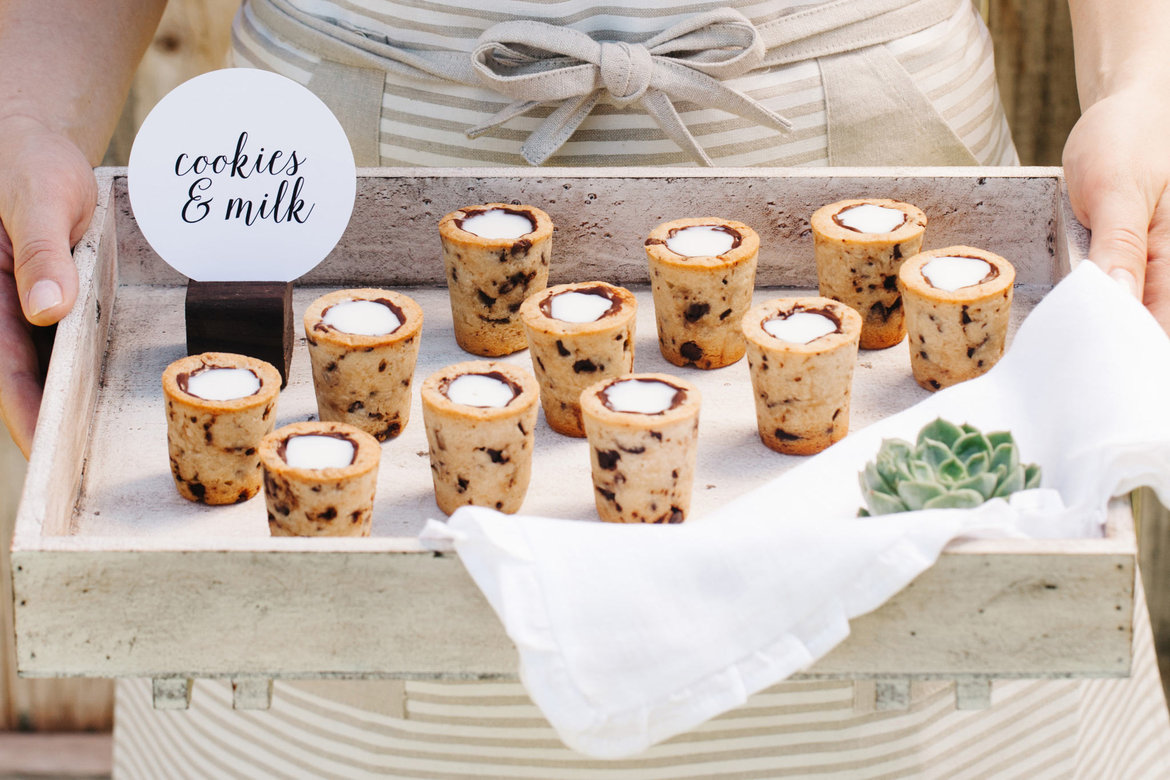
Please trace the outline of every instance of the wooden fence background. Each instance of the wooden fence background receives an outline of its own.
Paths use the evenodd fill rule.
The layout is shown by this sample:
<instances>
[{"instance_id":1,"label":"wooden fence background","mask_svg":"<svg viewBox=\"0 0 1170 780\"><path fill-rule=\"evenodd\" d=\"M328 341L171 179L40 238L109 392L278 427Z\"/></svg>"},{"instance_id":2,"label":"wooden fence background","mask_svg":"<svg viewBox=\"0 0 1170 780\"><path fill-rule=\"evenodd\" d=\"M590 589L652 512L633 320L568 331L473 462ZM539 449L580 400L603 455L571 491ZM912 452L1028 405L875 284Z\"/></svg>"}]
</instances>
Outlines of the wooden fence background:
<instances>
[{"instance_id":1,"label":"wooden fence background","mask_svg":"<svg viewBox=\"0 0 1170 780\"><path fill-rule=\"evenodd\" d=\"M1023 163L1057 166L1065 137L1079 114L1072 64L1071 30L1066 0L978 0L996 42L996 59L1001 93ZM15 674L8 547L23 461L13 447L0 440L0 731L19 729L45 730L108 729L111 723L112 688L108 681L56 680L19 680ZM105 164L125 165L136 129L157 100L178 83L205 71L222 67L229 42L229 24L240 0L172 0L135 80L134 88L106 156ZM1162 561L1170 559L1170 523L1147 502L1142 512L1147 558L1160 548ZM1158 573L1147 560L1147 575L1154 574L1159 582L1148 582L1157 633L1170 646L1170 611L1157 594L1170 593L1170 572ZM1170 679L1169 663L1162 673Z\"/></svg>"}]
</instances>

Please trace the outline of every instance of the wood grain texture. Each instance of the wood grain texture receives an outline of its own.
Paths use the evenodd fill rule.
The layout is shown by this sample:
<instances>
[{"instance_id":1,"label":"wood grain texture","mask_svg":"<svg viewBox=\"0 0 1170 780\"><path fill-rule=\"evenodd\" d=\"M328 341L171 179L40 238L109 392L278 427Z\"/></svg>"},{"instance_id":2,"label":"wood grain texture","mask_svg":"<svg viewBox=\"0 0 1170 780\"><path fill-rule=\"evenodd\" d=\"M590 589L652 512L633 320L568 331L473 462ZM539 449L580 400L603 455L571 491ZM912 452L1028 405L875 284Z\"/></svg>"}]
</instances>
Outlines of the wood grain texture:
<instances>
[{"instance_id":1,"label":"wood grain texture","mask_svg":"<svg viewBox=\"0 0 1170 780\"><path fill-rule=\"evenodd\" d=\"M192 280L187 285L185 304L186 342L188 356L209 352L223 352L247 355L269 363L280 373L283 388L288 379L294 340L292 301L293 282L203 282Z\"/></svg>"},{"instance_id":2,"label":"wood grain texture","mask_svg":"<svg viewBox=\"0 0 1170 780\"><path fill-rule=\"evenodd\" d=\"M77 258L85 292L77 312L63 323L43 413L49 424L37 446L14 549L19 666L27 674L250 678L351 676L488 678L515 674L515 654L500 625L455 557L427 552L415 537L417 528L391 524L368 540L271 539L244 526L195 534L194 523L232 519L246 504L213 513L165 502L168 491L148 492L124 454L145 451L156 437L143 413L157 393L157 375L142 368L162 359L177 333L164 298L181 292L141 240L120 198L122 180L104 170L101 213ZM1056 249L1083 246L1083 231L1057 242L1059 183L1054 171L965 171L726 172L575 172L559 180L549 173L434 171L423 177L374 170L361 181L365 199L342 253L316 281L373 277L396 286L401 274L423 284L442 278L408 251L370 258L376 244L389 238L420 245L419 230L448 204L510 191L535 197L570 197L572 212L597 199L611 220L568 219L562 240L561 273L583 278L618 258L622 239L639 246L644 223L659 220L661 208L648 199L709 208L755 192L760 223L788 250L761 259L761 275L773 283L811 281L811 251L803 223L815 203L839 198L848 192L891 190L929 200L943 241L971 240L962 228L1011 245L1024 280L1020 300L1047 289L1066 260ZM1059 542L984 541L959 544L893 601L854 622L854 635L805 675L834 677L1111 676L1128 671L1135 552L1131 521L1124 511L1114 514L1108 539ZM630 259L609 269L618 281L642 281L645 267ZM441 290L418 289L443 330ZM565 480L553 478L542 499L563 504ZM112 333L104 374L89 355ZM418 213L405 227L385 218L386 202L395 213ZM114 294L127 305L110 331ZM96 420L92 441L79 431L78 420ZM253 704L262 699L260 685L241 696ZM140 513L131 535L122 515ZM123 278L114 286L115 245ZM139 493L112 500L125 485ZM858 392L859 418L868 413Z\"/></svg>"},{"instance_id":3,"label":"wood grain texture","mask_svg":"<svg viewBox=\"0 0 1170 780\"><path fill-rule=\"evenodd\" d=\"M1070 12L1066 0L989 0L985 15L995 44L995 62L1001 98L1021 161L1027 165L1059 165L1065 140L1080 114L1075 79Z\"/></svg>"}]
</instances>

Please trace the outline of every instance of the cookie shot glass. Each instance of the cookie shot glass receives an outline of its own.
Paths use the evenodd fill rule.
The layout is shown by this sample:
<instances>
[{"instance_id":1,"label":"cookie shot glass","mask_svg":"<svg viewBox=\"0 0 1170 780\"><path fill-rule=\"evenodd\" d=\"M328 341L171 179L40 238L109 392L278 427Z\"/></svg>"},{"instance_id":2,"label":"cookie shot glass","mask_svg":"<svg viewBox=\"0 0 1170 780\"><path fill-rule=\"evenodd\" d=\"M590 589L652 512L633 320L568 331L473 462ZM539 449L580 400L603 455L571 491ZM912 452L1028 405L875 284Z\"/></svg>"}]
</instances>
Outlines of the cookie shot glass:
<instances>
[{"instance_id":1,"label":"cookie shot glass","mask_svg":"<svg viewBox=\"0 0 1170 780\"><path fill-rule=\"evenodd\" d=\"M759 238L755 231L743 223L717 218L687 218L659 224L645 241L660 346L663 356L674 365L713 369L732 364L744 356L745 344L738 323L751 304L756 272Z\"/></svg>"},{"instance_id":2,"label":"cookie shot glass","mask_svg":"<svg viewBox=\"0 0 1170 780\"><path fill-rule=\"evenodd\" d=\"M863 326L861 316L849 306L827 298L810 296L769 300L754 307L742 318L760 439L770 449L784 454L805 455L817 453L846 436L849 426L852 379Z\"/></svg>"},{"instance_id":3,"label":"cookie shot glass","mask_svg":"<svg viewBox=\"0 0 1170 780\"><path fill-rule=\"evenodd\" d=\"M899 269L904 260L920 252L927 223L927 216L917 206L889 199L849 199L823 206L812 215L811 222L820 295L845 303L859 312L863 319L860 347L866 349L882 349L900 343L906 334L902 297L897 282Z\"/></svg>"},{"instance_id":4,"label":"cookie shot glass","mask_svg":"<svg viewBox=\"0 0 1170 780\"><path fill-rule=\"evenodd\" d=\"M247 500L261 490L261 473L258 448L263 437L274 429L276 403L282 381L277 369L267 362L237 354L212 352L185 357L171 363L164 371L161 379L165 399L170 467L178 493L188 500L216 505L236 503Z\"/></svg>"},{"instance_id":5,"label":"cookie shot glass","mask_svg":"<svg viewBox=\"0 0 1170 780\"><path fill-rule=\"evenodd\" d=\"M467 361L448 366L430 375L422 384L421 394L436 502L443 513L450 514L461 505L477 505L496 509L506 513L516 513L522 504L530 481L539 390L535 379L530 373L510 364L487 361Z\"/></svg>"},{"instance_id":6,"label":"cookie shot glass","mask_svg":"<svg viewBox=\"0 0 1170 780\"><path fill-rule=\"evenodd\" d=\"M346 422L372 435L379 441L391 439L401 433L409 421L412 380L419 350L423 313L417 303L406 295L387 290L364 288L336 291L316 299L305 312L304 324L320 421Z\"/></svg>"},{"instance_id":7,"label":"cookie shot glass","mask_svg":"<svg viewBox=\"0 0 1170 780\"><path fill-rule=\"evenodd\" d=\"M266 436L260 447L269 528L271 536L370 536L378 467L381 453L378 441L371 435L353 426L338 422L309 421L287 425Z\"/></svg>"},{"instance_id":8,"label":"cookie shot glass","mask_svg":"<svg viewBox=\"0 0 1170 780\"><path fill-rule=\"evenodd\" d=\"M580 392L600 379L630 373L633 368L637 300L629 290L602 282L595 281L555 286L529 297L521 307L521 316L546 419L553 430L568 436L581 437L585 436L580 407Z\"/></svg>"},{"instance_id":9,"label":"cookie shot glass","mask_svg":"<svg viewBox=\"0 0 1170 780\"><path fill-rule=\"evenodd\" d=\"M1005 348L1015 276L1014 267L1003 257L974 247L954 246L921 253L907 260L898 274L905 303L912 372L917 383L926 389L937 390L986 373L1002 357Z\"/></svg>"},{"instance_id":10,"label":"cookie shot glass","mask_svg":"<svg viewBox=\"0 0 1170 780\"><path fill-rule=\"evenodd\" d=\"M518 312L525 298L547 286L552 244L553 223L545 212L532 206L491 203L461 209L444 216L438 225L449 292L456 340L461 348L473 354L488 357L508 355L527 347Z\"/></svg>"},{"instance_id":11,"label":"cookie shot glass","mask_svg":"<svg viewBox=\"0 0 1170 780\"><path fill-rule=\"evenodd\" d=\"M682 523L689 512L695 467L701 396L695 386L677 377L653 373L638 373L601 381L587 388L581 395L581 406L590 449L591 472L598 515L603 521L629 523Z\"/></svg>"}]
</instances>

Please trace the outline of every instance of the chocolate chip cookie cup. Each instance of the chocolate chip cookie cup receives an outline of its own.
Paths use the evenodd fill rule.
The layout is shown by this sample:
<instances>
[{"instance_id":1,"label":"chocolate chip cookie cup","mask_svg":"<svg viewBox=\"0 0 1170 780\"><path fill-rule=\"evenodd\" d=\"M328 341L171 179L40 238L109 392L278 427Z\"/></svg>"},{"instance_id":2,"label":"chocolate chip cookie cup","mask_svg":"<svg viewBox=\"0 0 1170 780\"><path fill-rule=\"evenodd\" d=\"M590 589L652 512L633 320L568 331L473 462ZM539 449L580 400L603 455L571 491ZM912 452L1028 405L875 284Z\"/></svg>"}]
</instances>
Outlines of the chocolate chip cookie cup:
<instances>
[{"instance_id":1,"label":"chocolate chip cookie cup","mask_svg":"<svg viewBox=\"0 0 1170 780\"><path fill-rule=\"evenodd\" d=\"M883 349L899 343L905 335L903 304L897 282L898 271L904 260L920 251L927 223L927 216L917 206L889 199L849 199L826 205L816 211L811 219L820 295L843 302L858 311L863 317L860 347L866 349Z\"/></svg>"},{"instance_id":2,"label":"chocolate chip cookie cup","mask_svg":"<svg viewBox=\"0 0 1170 780\"><path fill-rule=\"evenodd\" d=\"M915 379L924 389L937 390L980 375L989 370L1003 356L1009 322L1015 272L1010 262L996 254L969 246L954 246L921 253L905 261L898 275L906 310L906 325L909 334L911 365Z\"/></svg>"},{"instance_id":3,"label":"chocolate chip cookie cup","mask_svg":"<svg viewBox=\"0 0 1170 780\"><path fill-rule=\"evenodd\" d=\"M412 380L419 350L423 313L417 303L407 296L387 290L363 288L333 292L316 299L305 312L304 325L311 363L319 417L323 421L345 422L365 431L381 441L395 438L409 422Z\"/></svg>"},{"instance_id":4,"label":"chocolate chip cookie cup","mask_svg":"<svg viewBox=\"0 0 1170 780\"><path fill-rule=\"evenodd\" d=\"M759 240L756 232L743 223L717 218L687 218L659 224L645 241L660 346L663 356L674 365L713 369L732 364L743 356L745 347L739 321L750 306L755 278Z\"/></svg>"},{"instance_id":5,"label":"chocolate chip cookie cup","mask_svg":"<svg viewBox=\"0 0 1170 780\"><path fill-rule=\"evenodd\" d=\"M585 435L580 408L580 392L600 379L628 373L633 370L635 325L637 304L635 297L629 290L602 282L595 281L555 286L529 297L521 308L521 316L546 419L553 430L568 436L581 437Z\"/></svg>"},{"instance_id":6,"label":"chocolate chip cookie cup","mask_svg":"<svg viewBox=\"0 0 1170 780\"><path fill-rule=\"evenodd\" d=\"M673 376L653 373L638 373L601 381L581 392L581 406L590 449L590 459L597 511L601 519L608 522L639 523L682 523L689 512L696 457L700 402L700 392L690 383Z\"/></svg>"},{"instance_id":7,"label":"chocolate chip cookie cup","mask_svg":"<svg viewBox=\"0 0 1170 780\"><path fill-rule=\"evenodd\" d=\"M229 353L203 353L178 359L163 370L162 383L165 399L170 467L178 492L188 500L217 505L242 502L254 496L261 489L261 473L258 448L263 437L274 429L276 404L281 382L278 370L269 363L250 357Z\"/></svg>"},{"instance_id":8,"label":"chocolate chip cookie cup","mask_svg":"<svg viewBox=\"0 0 1170 780\"><path fill-rule=\"evenodd\" d=\"M287 425L266 436L259 449L264 475L264 487L270 534L276 536L370 536L378 467L381 453L379 443L369 434L346 423L310 421Z\"/></svg>"},{"instance_id":9,"label":"chocolate chip cookie cup","mask_svg":"<svg viewBox=\"0 0 1170 780\"><path fill-rule=\"evenodd\" d=\"M849 306L824 297L778 298L755 306L742 319L756 409L759 435L766 447L784 454L807 455L817 453L845 437L848 432L852 381L862 327L861 316Z\"/></svg>"},{"instance_id":10,"label":"chocolate chip cookie cup","mask_svg":"<svg viewBox=\"0 0 1170 780\"><path fill-rule=\"evenodd\" d=\"M463 504L489 507L508 513L516 513L522 504L530 481L539 390L535 378L528 372L510 364L487 361L467 361L448 366L430 375L422 384L421 394L436 502L443 513L450 514Z\"/></svg>"},{"instance_id":11,"label":"chocolate chip cookie cup","mask_svg":"<svg viewBox=\"0 0 1170 780\"><path fill-rule=\"evenodd\" d=\"M521 305L526 297L546 287L551 257L553 223L545 212L532 206L491 203L463 208L444 216L438 225L450 297L456 341L461 348L473 354L490 357L507 355L527 347L519 315Z\"/></svg>"}]
</instances>

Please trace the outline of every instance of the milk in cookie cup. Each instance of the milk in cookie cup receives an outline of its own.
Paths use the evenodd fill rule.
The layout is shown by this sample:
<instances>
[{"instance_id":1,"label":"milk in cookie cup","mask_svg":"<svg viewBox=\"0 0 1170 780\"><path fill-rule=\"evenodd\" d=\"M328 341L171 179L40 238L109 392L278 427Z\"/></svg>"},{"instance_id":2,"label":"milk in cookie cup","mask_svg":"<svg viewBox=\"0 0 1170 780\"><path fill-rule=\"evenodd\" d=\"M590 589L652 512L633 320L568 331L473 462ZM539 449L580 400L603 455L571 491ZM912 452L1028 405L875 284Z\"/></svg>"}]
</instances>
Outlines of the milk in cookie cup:
<instances>
[{"instance_id":1,"label":"milk in cookie cup","mask_svg":"<svg viewBox=\"0 0 1170 780\"><path fill-rule=\"evenodd\" d=\"M861 316L850 307L828 298L812 296L769 300L750 309L742 320L756 409L759 437L767 447L781 453L803 455L819 452L844 437L848 433L852 380L862 326Z\"/></svg>"},{"instance_id":2,"label":"milk in cookie cup","mask_svg":"<svg viewBox=\"0 0 1170 780\"><path fill-rule=\"evenodd\" d=\"M695 466L700 402L700 393L691 383L674 376L652 373L638 373L602 380L582 392L580 401L589 448L596 507L601 519L610 522L645 523L681 523L689 512Z\"/></svg>"},{"instance_id":3,"label":"milk in cookie cup","mask_svg":"<svg viewBox=\"0 0 1170 780\"><path fill-rule=\"evenodd\" d=\"M926 389L937 390L985 373L1002 357L1006 344L1015 275L1014 268L1008 260L991 252L968 246L953 246L921 253L906 260L898 274L905 304L912 370L916 381Z\"/></svg>"},{"instance_id":4,"label":"milk in cookie cup","mask_svg":"<svg viewBox=\"0 0 1170 780\"><path fill-rule=\"evenodd\" d=\"M417 303L406 295L388 290L363 288L337 291L317 298L304 313L304 327L310 356L319 420L345 422L366 431L380 441L395 438L409 422L412 380L419 350L423 313Z\"/></svg>"},{"instance_id":5,"label":"milk in cookie cup","mask_svg":"<svg viewBox=\"0 0 1170 780\"><path fill-rule=\"evenodd\" d=\"M445 215L439 223L443 257L450 298L456 340L460 347L473 354L490 357L510 354L527 347L518 312L525 298L547 286L551 255L553 223L545 212L533 206L495 203L464 208Z\"/></svg>"},{"instance_id":6,"label":"milk in cookie cup","mask_svg":"<svg viewBox=\"0 0 1170 780\"><path fill-rule=\"evenodd\" d=\"M378 467L381 453L379 444L373 436L353 426L337 422L308 421L284 426L265 437L260 447L269 528L271 536L370 536Z\"/></svg>"},{"instance_id":7,"label":"milk in cookie cup","mask_svg":"<svg viewBox=\"0 0 1170 780\"><path fill-rule=\"evenodd\" d=\"M422 384L421 395L436 502L442 511L449 514L462 505L485 506L509 513L518 511L524 499L530 479L539 393L535 378L528 372L510 364L488 361L467 361L448 366L430 375Z\"/></svg>"},{"instance_id":8,"label":"milk in cookie cup","mask_svg":"<svg viewBox=\"0 0 1170 780\"><path fill-rule=\"evenodd\" d=\"M274 428L276 403L281 383L280 375L271 364L251 357L230 353L201 353L176 360L165 369L162 378L166 409L168 447L171 471L179 493L188 500L211 504L229 504L248 500L260 490L261 478L257 449L262 438Z\"/></svg>"},{"instance_id":9,"label":"milk in cookie cup","mask_svg":"<svg viewBox=\"0 0 1170 780\"><path fill-rule=\"evenodd\" d=\"M675 365L711 369L729 365L743 357L745 346L738 322L751 304L759 245L758 234L744 223L718 218L686 218L660 224L650 233L644 244L648 259L660 348L664 357Z\"/></svg>"},{"instance_id":10,"label":"milk in cookie cup","mask_svg":"<svg viewBox=\"0 0 1170 780\"><path fill-rule=\"evenodd\" d=\"M546 420L554 431L570 436L581 437L585 436L579 401L581 390L601 379L628 373L633 369L635 327L637 303L634 295L624 288L597 281L554 286L528 297L520 310Z\"/></svg>"},{"instance_id":11,"label":"milk in cookie cup","mask_svg":"<svg viewBox=\"0 0 1170 780\"><path fill-rule=\"evenodd\" d=\"M927 223L927 216L916 206L891 199L849 199L826 205L816 211L811 219L820 295L840 301L854 308L863 318L860 348L880 349L898 344L905 336L903 303L897 281L898 270L905 259L920 251Z\"/></svg>"}]
</instances>

